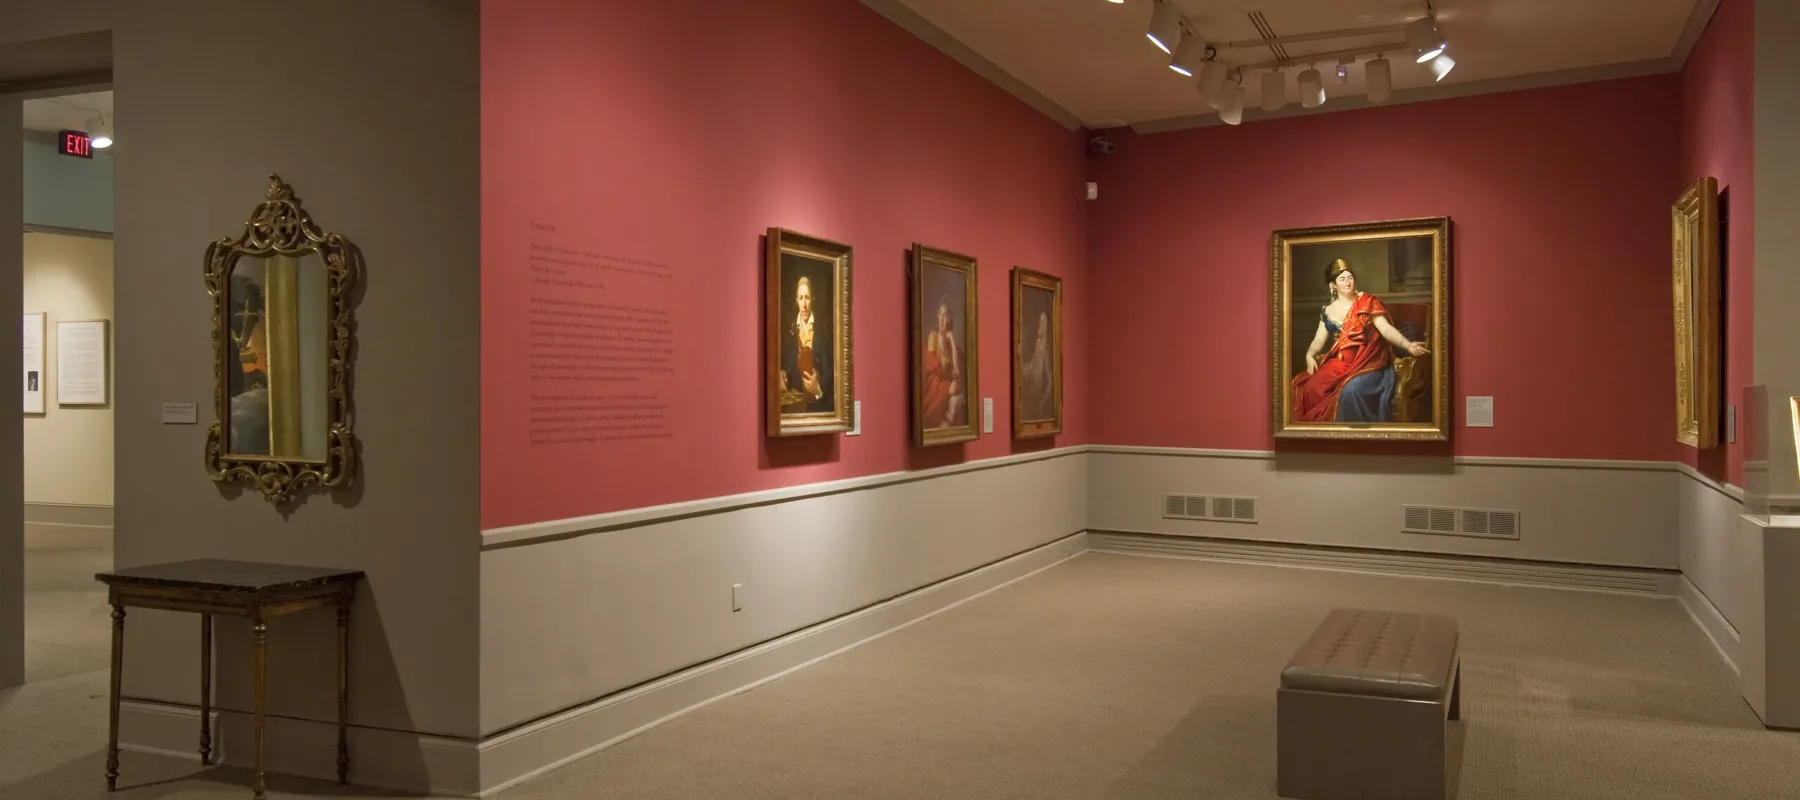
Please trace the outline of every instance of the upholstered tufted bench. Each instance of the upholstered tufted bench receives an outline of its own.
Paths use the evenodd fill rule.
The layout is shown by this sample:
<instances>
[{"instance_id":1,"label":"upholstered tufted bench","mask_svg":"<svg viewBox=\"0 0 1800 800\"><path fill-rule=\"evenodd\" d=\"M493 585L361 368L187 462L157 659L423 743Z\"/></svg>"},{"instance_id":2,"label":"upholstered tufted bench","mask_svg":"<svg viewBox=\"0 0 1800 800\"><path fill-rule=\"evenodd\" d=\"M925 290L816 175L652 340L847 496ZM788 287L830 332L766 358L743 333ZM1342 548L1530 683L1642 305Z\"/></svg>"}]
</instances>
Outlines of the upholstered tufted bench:
<instances>
[{"instance_id":1,"label":"upholstered tufted bench","mask_svg":"<svg viewBox=\"0 0 1800 800\"><path fill-rule=\"evenodd\" d=\"M1420 800L1447 797L1447 720L1459 719L1460 669L1457 623L1445 615L1346 609L1333 609L1283 670L1277 697L1277 752L1278 794L1283 797L1316 800L1331 798L1386 798Z\"/></svg>"}]
</instances>

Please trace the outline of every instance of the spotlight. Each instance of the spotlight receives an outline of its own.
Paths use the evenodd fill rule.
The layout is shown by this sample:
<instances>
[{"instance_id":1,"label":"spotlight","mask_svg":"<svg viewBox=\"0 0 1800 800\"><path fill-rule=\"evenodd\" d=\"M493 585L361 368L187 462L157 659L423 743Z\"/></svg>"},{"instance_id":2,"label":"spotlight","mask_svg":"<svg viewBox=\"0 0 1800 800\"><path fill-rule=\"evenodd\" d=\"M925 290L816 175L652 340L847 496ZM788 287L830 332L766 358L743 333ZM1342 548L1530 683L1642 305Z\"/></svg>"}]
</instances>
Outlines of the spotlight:
<instances>
[{"instance_id":1,"label":"spotlight","mask_svg":"<svg viewBox=\"0 0 1800 800\"><path fill-rule=\"evenodd\" d=\"M1261 108L1265 111L1271 112L1278 111L1285 103L1285 76L1278 69L1262 74L1261 81Z\"/></svg>"},{"instance_id":2,"label":"spotlight","mask_svg":"<svg viewBox=\"0 0 1800 800\"><path fill-rule=\"evenodd\" d=\"M1215 110L1221 109L1228 98L1226 83L1228 68L1221 62L1215 59L1206 62L1202 67L1198 83L1199 89L1207 99L1209 106Z\"/></svg>"},{"instance_id":3,"label":"spotlight","mask_svg":"<svg viewBox=\"0 0 1800 800\"><path fill-rule=\"evenodd\" d=\"M1123 4L1126 0L1109 0L1107 1L1113 4Z\"/></svg>"},{"instance_id":4,"label":"spotlight","mask_svg":"<svg viewBox=\"0 0 1800 800\"><path fill-rule=\"evenodd\" d=\"M1384 57L1379 57L1367 63L1365 70L1365 74L1368 91L1368 100L1372 103L1383 103L1392 95L1392 82L1391 63Z\"/></svg>"},{"instance_id":5,"label":"spotlight","mask_svg":"<svg viewBox=\"0 0 1800 800\"><path fill-rule=\"evenodd\" d=\"M1431 17L1427 16L1413 21L1407 25L1405 32L1408 45L1415 51L1418 63L1423 63L1438 57L1445 49L1445 41Z\"/></svg>"},{"instance_id":6,"label":"spotlight","mask_svg":"<svg viewBox=\"0 0 1800 800\"><path fill-rule=\"evenodd\" d=\"M1240 82L1226 89L1227 97L1223 107L1219 111L1219 115L1222 121L1229 125L1235 126L1241 124L1246 95L1245 89Z\"/></svg>"},{"instance_id":7,"label":"spotlight","mask_svg":"<svg viewBox=\"0 0 1800 800\"><path fill-rule=\"evenodd\" d=\"M1153 5L1153 10L1147 35L1151 42L1165 53L1172 53L1181 35L1181 12L1170 0L1156 0Z\"/></svg>"},{"instance_id":8,"label":"spotlight","mask_svg":"<svg viewBox=\"0 0 1800 800\"><path fill-rule=\"evenodd\" d=\"M1183 36L1173 55L1170 65L1170 69L1184 76L1192 76L1195 70L1200 68L1206 57L1209 45L1199 34L1190 32Z\"/></svg>"},{"instance_id":9,"label":"spotlight","mask_svg":"<svg viewBox=\"0 0 1800 800\"><path fill-rule=\"evenodd\" d=\"M1315 108L1322 104L1326 98L1321 74L1314 67L1301 72L1298 78L1298 86L1300 99L1304 108Z\"/></svg>"},{"instance_id":10,"label":"spotlight","mask_svg":"<svg viewBox=\"0 0 1800 800\"><path fill-rule=\"evenodd\" d=\"M1433 77L1434 82L1441 82L1451 71L1455 65L1454 59L1447 54L1441 54L1427 65Z\"/></svg>"},{"instance_id":11,"label":"spotlight","mask_svg":"<svg viewBox=\"0 0 1800 800\"><path fill-rule=\"evenodd\" d=\"M112 136L112 127L104 118L104 114L90 118L86 124L86 130L90 138L90 145L95 148L103 149L111 146L114 142Z\"/></svg>"}]
</instances>

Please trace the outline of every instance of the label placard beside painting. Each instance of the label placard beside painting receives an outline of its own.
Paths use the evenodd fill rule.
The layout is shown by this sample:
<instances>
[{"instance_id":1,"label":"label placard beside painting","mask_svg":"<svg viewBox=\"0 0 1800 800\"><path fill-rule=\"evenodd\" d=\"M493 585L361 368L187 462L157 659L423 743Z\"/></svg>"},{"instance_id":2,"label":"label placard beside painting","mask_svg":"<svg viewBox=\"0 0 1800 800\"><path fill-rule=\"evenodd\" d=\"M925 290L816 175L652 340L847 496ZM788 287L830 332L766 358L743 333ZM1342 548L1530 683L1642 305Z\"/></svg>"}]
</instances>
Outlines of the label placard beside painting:
<instances>
[{"instance_id":1,"label":"label placard beside painting","mask_svg":"<svg viewBox=\"0 0 1800 800\"><path fill-rule=\"evenodd\" d=\"M58 404L63 406L78 405L105 405L107 401L107 321L103 320L85 321L61 321L57 326Z\"/></svg>"},{"instance_id":2,"label":"label placard beside painting","mask_svg":"<svg viewBox=\"0 0 1800 800\"><path fill-rule=\"evenodd\" d=\"M22 376L22 412L29 414L45 414L44 393L44 357L45 313L24 313L22 344L23 363Z\"/></svg>"}]
</instances>

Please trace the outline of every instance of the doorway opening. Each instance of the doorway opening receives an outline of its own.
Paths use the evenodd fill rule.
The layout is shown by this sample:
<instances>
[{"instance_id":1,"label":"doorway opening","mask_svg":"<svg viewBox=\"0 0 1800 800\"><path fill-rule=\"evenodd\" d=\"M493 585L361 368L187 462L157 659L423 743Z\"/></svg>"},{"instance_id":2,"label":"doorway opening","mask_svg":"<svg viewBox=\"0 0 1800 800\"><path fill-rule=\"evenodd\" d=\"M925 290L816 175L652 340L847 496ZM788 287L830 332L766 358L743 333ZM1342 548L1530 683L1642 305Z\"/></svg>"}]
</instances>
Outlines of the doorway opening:
<instances>
[{"instance_id":1,"label":"doorway opening","mask_svg":"<svg viewBox=\"0 0 1800 800\"><path fill-rule=\"evenodd\" d=\"M113 568L114 403L113 360L114 313L112 92L108 89L23 99L22 116L23 162L22 404L25 681L36 683L109 668L110 624L106 592L93 574Z\"/></svg>"}]
</instances>

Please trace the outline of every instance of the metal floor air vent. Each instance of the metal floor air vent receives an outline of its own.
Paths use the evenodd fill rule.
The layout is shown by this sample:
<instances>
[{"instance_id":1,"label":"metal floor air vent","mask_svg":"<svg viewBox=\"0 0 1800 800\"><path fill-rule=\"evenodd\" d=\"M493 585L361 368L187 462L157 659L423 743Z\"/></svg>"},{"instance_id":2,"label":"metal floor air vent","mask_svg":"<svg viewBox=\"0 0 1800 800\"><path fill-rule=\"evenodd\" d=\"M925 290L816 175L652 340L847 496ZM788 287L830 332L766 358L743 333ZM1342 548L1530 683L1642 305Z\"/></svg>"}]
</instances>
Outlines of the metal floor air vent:
<instances>
[{"instance_id":1,"label":"metal floor air vent","mask_svg":"<svg viewBox=\"0 0 1800 800\"><path fill-rule=\"evenodd\" d=\"M1256 497L1244 497L1168 494L1162 497L1162 514L1163 518L1251 523L1257 523Z\"/></svg>"},{"instance_id":2,"label":"metal floor air vent","mask_svg":"<svg viewBox=\"0 0 1800 800\"><path fill-rule=\"evenodd\" d=\"M1520 538L1520 513L1515 510L1500 510L1404 505L1402 532L1428 534L1455 535L1516 540Z\"/></svg>"}]
</instances>

